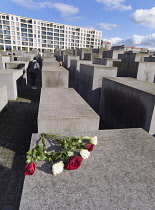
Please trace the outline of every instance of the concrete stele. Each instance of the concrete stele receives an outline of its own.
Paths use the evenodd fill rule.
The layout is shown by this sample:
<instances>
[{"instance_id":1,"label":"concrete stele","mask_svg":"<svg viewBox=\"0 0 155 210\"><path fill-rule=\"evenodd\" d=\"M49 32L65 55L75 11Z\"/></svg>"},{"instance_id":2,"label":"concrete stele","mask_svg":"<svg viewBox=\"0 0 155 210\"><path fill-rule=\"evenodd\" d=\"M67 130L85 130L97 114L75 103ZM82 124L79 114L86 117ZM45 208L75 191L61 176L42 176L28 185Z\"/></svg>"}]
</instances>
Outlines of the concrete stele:
<instances>
[{"instance_id":1,"label":"concrete stele","mask_svg":"<svg viewBox=\"0 0 155 210\"><path fill-rule=\"evenodd\" d=\"M97 130L99 127L99 117L92 109L79 95L74 89L70 88L42 88L41 93L39 110L38 117L38 132L46 132L65 131L69 131L74 130L78 131L89 130Z\"/></svg>"},{"instance_id":2,"label":"concrete stele","mask_svg":"<svg viewBox=\"0 0 155 210\"><path fill-rule=\"evenodd\" d=\"M102 77L116 77L117 73L117 68L115 67L108 67L95 64L81 64L80 67L79 86L79 93L94 110L98 113L99 111L100 98L102 82Z\"/></svg>"},{"instance_id":3,"label":"concrete stele","mask_svg":"<svg viewBox=\"0 0 155 210\"><path fill-rule=\"evenodd\" d=\"M55 88L68 88L69 73L66 69L61 66L57 67L53 67L50 69L43 68L45 69L42 72L42 87L45 88L50 88L48 87Z\"/></svg>"},{"instance_id":4,"label":"concrete stele","mask_svg":"<svg viewBox=\"0 0 155 210\"><path fill-rule=\"evenodd\" d=\"M154 182L155 172L154 168L155 162L155 154L154 150L155 146L155 139L143 130L138 128L136 129L106 130L79 132L67 132L51 133L54 134L72 136L98 136L98 143L95 147L94 151L92 151L88 159L84 160L79 168L75 170L65 170L61 173L55 176L51 174L51 163L40 161L37 164L37 168L35 172L32 176L25 176L23 189L20 206L19 210L44 210L49 209L82 210L86 209L97 210L109 209L107 210L117 209L121 210L126 209L144 210L148 209L153 210L155 205L155 197ZM30 149L34 148L41 134L33 134L32 137Z\"/></svg>"},{"instance_id":5,"label":"concrete stele","mask_svg":"<svg viewBox=\"0 0 155 210\"><path fill-rule=\"evenodd\" d=\"M8 69L1 69L0 72L0 85L6 85L7 87L7 91L8 99L11 100L15 100L17 97L17 80L19 79L23 80L23 72L22 70Z\"/></svg>"},{"instance_id":6,"label":"concrete stele","mask_svg":"<svg viewBox=\"0 0 155 210\"><path fill-rule=\"evenodd\" d=\"M103 78L102 85L101 97L99 114L101 119L101 123L104 123L107 127L116 129L123 128L131 128L140 127L142 128L151 134L155 134L155 95L155 85L150 83L131 78L115 77L117 78Z\"/></svg>"},{"instance_id":7,"label":"concrete stele","mask_svg":"<svg viewBox=\"0 0 155 210\"><path fill-rule=\"evenodd\" d=\"M2 86L0 84L0 111L5 107L8 102L7 90L7 86L6 85Z\"/></svg>"}]
</instances>

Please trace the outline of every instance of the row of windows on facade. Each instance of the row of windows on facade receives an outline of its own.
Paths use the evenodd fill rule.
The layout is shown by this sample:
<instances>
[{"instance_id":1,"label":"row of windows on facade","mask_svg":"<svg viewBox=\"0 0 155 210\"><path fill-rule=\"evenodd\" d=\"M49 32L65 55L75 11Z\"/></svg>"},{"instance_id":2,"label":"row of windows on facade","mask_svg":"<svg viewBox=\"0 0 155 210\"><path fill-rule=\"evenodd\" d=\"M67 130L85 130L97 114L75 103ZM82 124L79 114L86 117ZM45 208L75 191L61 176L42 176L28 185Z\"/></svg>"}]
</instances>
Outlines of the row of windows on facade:
<instances>
[{"instance_id":1,"label":"row of windows on facade","mask_svg":"<svg viewBox=\"0 0 155 210\"><path fill-rule=\"evenodd\" d=\"M63 26L61 25L55 25L52 23L41 23L42 26L48 26L52 27L57 28L63 29L62 28L64 29L64 24ZM70 26L66 26L67 31L68 30L71 30L80 31L80 28L75 28ZM95 33L95 31L96 30L82 29L81 27L81 31L85 31L83 32L87 33L85 32L90 33ZM32 25L26 24L20 24L24 27L28 27L27 26L32 28ZM27 22L32 24L32 20L28 21L27 21L23 19L21 19L21 22ZM10 22L8 21L2 20L3 24L10 24ZM42 27L42 30L48 30L48 28L46 27ZM101 32L97 31L96 32L97 33L100 35L101 35ZM36 21L33 21L33 24L36 24ZM16 17L16 21L18 21L18 17ZM38 25L40 25L40 21L38 21ZM13 17L10 19L13 20ZM2 17L2 19L6 19L4 18ZM13 21L12 23L14 23ZM57 30L59 29L55 29Z\"/></svg>"}]
</instances>

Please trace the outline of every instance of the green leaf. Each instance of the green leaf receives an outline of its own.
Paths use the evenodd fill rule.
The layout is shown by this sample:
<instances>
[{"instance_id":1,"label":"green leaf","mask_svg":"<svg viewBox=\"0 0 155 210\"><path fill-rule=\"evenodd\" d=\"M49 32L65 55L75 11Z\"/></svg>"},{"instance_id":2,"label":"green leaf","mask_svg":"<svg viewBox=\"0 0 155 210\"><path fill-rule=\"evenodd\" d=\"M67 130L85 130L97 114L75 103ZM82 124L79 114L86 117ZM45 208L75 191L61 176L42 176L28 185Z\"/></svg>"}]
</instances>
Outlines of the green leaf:
<instances>
[{"instance_id":1,"label":"green leaf","mask_svg":"<svg viewBox=\"0 0 155 210\"><path fill-rule=\"evenodd\" d=\"M46 159L47 157L43 154L39 156L38 155L38 160L42 161Z\"/></svg>"},{"instance_id":2,"label":"green leaf","mask_svg":"<svg viewBox=\"0 0 155 210\"><path fill-rule=\"evenodd\" d=\"M43 145L39 145L37 146L36 147L36 151L40 153L43 151L44 146Z\"/></svg>"}]
</instances>

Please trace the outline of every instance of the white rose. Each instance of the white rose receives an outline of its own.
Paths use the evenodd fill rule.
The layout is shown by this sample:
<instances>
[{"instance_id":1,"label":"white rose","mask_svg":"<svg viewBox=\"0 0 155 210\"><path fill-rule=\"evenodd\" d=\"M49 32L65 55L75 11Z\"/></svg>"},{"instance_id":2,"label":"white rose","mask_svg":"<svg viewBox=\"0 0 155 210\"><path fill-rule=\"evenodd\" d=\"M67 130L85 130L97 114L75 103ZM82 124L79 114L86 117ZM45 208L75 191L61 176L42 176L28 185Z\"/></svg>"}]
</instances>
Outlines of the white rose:
<instances>
[{"instance_id":1,"label":"white rose","mask_svg":"<svg viewBox=\"0 0 155 210\"><path fill-rule=\"evenodd\" d=\"M81 157L84 159L88 158L90 154L90 152L86 149L81 149L80 152Z\"/></svg>"},{"instance_id":2,"label":"white rose","mask_svg":"<svg viewBox=\"0 0 155 210\"><path fill-rule=\"evenodd\" d=\"M97 136L93 136L95 137L91 137L90 142L92 144L97 145Z\"/></svg>"},{"instance_id":3,"label":"white rose","mask_svg":"<svg viewBox=\"0 0 155 210\"><path fill-rule=\"evenodd\" d=\"M62 172L64 168L64 164L63 161L59 161L61 162L55 163L52 167L52 171L54 175L56 175Z\"/></svg>"}]
</instances>

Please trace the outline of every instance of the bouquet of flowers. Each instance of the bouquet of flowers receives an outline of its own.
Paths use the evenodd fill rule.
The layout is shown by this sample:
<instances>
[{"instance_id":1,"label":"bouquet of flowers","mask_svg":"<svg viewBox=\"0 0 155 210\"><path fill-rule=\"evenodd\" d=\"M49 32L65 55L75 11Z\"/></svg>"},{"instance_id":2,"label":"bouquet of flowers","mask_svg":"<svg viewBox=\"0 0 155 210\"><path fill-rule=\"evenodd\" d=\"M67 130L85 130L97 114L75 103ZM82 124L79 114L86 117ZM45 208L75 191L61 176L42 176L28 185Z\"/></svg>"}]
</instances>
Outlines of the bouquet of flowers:
<instances>
[{"instance_id":1,"label":"bouquet of flowers","mask_svg":"<svg viewBox=\"0 0 155 210\"><path fill-rule=\"evenodd\" d=\"M90 153L94 148L94 147L97 143L97 136L92 137L86 136L80 137L76 137L72 136L72 137L58 135L54 135L43 133L42 133L40 138L35 148L32 149L27 152L26 161L27 164L25 168L24 175L33 175L35 171L36 167L36 163L39 161L48 161L52 163L52 171L54 175L61 173L64 169L73 170L77 169L81 164L83 159L85 159L89 157ZM59 151L49 151L49 150L46 146L46 141L48 141L52 143L57 146L57 150Z\"/></svg>"}]
</instances>

